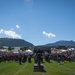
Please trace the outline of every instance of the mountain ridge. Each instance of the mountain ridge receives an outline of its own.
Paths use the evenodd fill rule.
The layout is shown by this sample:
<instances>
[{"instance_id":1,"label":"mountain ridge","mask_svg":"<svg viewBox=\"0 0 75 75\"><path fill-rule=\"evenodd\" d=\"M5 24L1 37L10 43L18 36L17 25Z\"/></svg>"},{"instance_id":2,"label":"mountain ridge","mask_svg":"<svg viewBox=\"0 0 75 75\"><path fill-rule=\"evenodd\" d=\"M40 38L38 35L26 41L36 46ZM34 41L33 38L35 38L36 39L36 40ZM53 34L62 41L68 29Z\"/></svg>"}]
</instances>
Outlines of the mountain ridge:
<instances>
[{"instance_id":1,"label":"mountain ridge","mask_svg":"<svg viewBox=\"0 0 75 75\"><path fill-rule=\"evenodd\" d=\"M59 41L55 41L57 42L45 44L45 46L55 46L59 45L62 46L75 46L75 41L71 40L69 41L65 40L61 40Z\"/></svg>"},{"instance_id":2,"label":"mountain ridge","mask_svg":"<svg viewBox=\"0 0 75 75\"><path fill-rule=\"evenodd\" d=\"M5 46L18 47L24 47L35 46L33 44L29 42L22 39L18 39L8 38L0 38L0 47Z\"/></svg>"}]
</instances>

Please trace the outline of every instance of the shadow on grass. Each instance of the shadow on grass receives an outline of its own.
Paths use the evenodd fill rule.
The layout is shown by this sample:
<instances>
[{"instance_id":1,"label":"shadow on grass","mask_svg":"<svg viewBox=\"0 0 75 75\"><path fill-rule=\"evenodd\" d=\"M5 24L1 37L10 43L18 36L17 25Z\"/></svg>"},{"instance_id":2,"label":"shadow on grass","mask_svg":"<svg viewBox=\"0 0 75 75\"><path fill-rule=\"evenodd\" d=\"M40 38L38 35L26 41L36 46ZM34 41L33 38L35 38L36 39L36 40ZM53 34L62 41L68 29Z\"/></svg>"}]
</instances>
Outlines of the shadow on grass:
<instances>
[{"instance_id":1,"label":"shadow on grass","mask_svg":"<svg viewBox=\"0 0 75 75\"><path fill-rule=\"evenodd\" d=\"M46 70L34 70L34 72L42 72L46 73Z\"/></svg>"}]
</instances>

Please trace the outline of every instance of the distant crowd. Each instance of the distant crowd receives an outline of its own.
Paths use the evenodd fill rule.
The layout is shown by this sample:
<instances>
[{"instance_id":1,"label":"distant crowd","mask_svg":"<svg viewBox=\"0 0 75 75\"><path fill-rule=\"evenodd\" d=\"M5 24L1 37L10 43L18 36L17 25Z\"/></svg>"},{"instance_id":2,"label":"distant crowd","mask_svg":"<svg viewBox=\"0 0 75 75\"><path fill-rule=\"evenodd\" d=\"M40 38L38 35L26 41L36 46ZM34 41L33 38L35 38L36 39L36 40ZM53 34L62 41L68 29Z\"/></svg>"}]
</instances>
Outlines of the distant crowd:
<instances>
[{"instance_id":1,"label":"distant crowd","mask_svg":"<svg viewBox=\"0 0 75 75\"><path fill-rule=\"evenodd\" d=\"M36 53L32 54L33 55L28 54L27 56L26 54L19 52L19 53L5 52L0 51L0 64L2 62L6 62L6 61L10 62L11 61L19 62L19 64L21 64L27 61L30 63L31 62L31 58L34 58L34 62L37 63L38 60L37 55ZM43 63L44 62L43 59L45 59L45 61L50 62L50 60L53 60L59 63L60 65L60 62L69 61L69 62L74 61L75 63L75 50L71 51L68 51L60 53L56 53L52 54L47 52L42 53L41 56L41 62Z\"/></svg>"},{"instance_id":2,"label":"distant crowd","mask_svg":"<svg viewBox=\"0 0 75 75\"><path fill-rule=\"evenodd\" d=\"M13 61L18 62L19 60L20 65L22 61L23 63L27 61L27 58L30 58L28 57L32 55L30 55L28 56L23 53L19 53L21 52L17 53L7 52L1 52L0 50L0 63L3 62L9 61L7 62Z\"/></svg>"}]
</instances>

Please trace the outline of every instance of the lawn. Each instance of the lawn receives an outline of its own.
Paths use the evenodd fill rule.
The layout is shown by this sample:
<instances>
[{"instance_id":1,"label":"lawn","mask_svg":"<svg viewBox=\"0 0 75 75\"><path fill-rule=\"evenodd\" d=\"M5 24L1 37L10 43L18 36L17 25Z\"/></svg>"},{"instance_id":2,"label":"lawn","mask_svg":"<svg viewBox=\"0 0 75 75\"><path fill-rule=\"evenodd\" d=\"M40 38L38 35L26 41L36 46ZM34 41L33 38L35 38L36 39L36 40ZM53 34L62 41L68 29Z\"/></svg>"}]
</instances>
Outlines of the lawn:
<instances>
[{"instance_id":1,"label":"lawn","mask_svg":"<svg viewBox=\"0 0 75 75\"><path fill-rule=\"evenodd\" d=\"M75 62L71 62L65 61L65 63L64 64L60 64L60 65L56 62L52 61L49 63L45 61L44 61L43 65L44 63L44 68L46 72L33 72L33 68L34 62L33 59L31 63L25 62L26 63L22 63L22 65L18 65L20 64L17 62L12 62L14 61L8 62L1 62L0 65L0 75L75 75Z\"/></svg>"}]
</instances>

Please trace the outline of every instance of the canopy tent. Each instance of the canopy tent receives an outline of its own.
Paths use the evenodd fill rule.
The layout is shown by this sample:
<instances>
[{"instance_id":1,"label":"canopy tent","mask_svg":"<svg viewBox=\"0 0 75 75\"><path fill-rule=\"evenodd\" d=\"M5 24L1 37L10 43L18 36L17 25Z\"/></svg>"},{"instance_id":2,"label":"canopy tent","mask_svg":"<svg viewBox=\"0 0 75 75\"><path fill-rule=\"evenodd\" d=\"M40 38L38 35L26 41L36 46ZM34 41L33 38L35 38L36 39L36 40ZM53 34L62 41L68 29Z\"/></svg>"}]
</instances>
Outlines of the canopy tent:
<instances>
[{"instance_id":1,"label":"canopy tent","mask_svg":"<svg viewBox=\"0 0 75 75\"><path fill-rule=\"evenodd\" d=\"M75 50L75 48L69 48L68 50L70 51Z\"/></svg>"},{"instance_id":2,"label":"canopy tent","mask_svg":"<svg viewBox=\"0 0 75 75\"><path fill-rule=\"evenodd\" d=\"M4 49L0 49L1 52L6 52L8 50Z\"/></svg>"},{"instance_id":3,"label":"canopy tent","mask_svg":"<svg viewBox=\"0 0 75 75\"><path fill-rule=\"evenodd\" d=\"M60 52L66 52L68 50L65 50L61 49Z\"/></svg>"},{"instance_id":4,"label":"canopy tent","mask_svg":"<svg viewBox=\"0 0 75 75\"><path fill-rule=\"evenodd\" d=\"M33 51L29 49L25 51L25 54L27 55L31 54L29 55L33 54Z\"/></svg>"}]
</instances>

